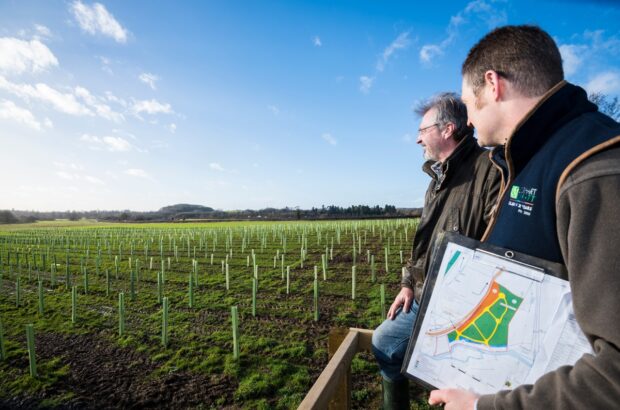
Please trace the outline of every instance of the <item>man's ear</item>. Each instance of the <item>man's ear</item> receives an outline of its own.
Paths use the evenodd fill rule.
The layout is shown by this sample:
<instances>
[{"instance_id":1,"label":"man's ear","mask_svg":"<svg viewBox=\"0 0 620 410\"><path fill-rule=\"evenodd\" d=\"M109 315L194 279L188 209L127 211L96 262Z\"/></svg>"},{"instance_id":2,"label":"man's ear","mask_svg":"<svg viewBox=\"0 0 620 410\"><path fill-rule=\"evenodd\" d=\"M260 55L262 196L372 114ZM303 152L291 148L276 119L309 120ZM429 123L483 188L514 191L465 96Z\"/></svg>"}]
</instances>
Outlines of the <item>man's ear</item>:
<instances>
[{"instance_id":1,"label":"man's ear","mask_svg":"<svg viewBox=\"0 0 620 410\"><path fill-rule=\"evenodd\" d=\"M451 123L447 123L442 132L442 137L447 140L448 139L451 137L453 137L456 131L456 127L455 124Z\"/></svg>"},{"instance_id":2,"label":"man's ear","mask_svg":"<svg viewBox=\"0 0 620 410\"><path fill-rule=\"evenodd\" d=\"M484 75L485 85L484 92L488 93L492 97L494 101L498 101L503 96L504 92L504 84L500 76L496 71L492 70L487 70Z\"/></svg>"}]
</instances>

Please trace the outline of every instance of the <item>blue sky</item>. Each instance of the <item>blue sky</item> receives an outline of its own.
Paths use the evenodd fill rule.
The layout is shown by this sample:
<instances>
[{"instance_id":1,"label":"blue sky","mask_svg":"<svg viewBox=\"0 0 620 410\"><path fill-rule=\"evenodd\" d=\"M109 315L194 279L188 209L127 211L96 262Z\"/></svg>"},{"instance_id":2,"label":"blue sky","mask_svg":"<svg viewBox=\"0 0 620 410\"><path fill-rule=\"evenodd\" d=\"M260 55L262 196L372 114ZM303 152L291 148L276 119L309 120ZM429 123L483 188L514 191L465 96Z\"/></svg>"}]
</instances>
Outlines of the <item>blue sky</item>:
<instances>
[{"instance_id":1,"label":"blue sky","mask_svg":"<svg viewBox=\"0 0 620 410\"><path fill-rule=\"evenodd\" d=\"M0 209L67 210L115 209L154 210L173 203L195 203L222 209L367 204L391 204L401 207L421 207L428 178L421 170L422 152L415 142L419 120L411 109L421 100L439 91L460 91L460 66L470 47L493 27L506 24L538 23L554 37L562 52L567 79L592 91L602 91L613 96L620 94L620 7L614 1L495 1L489 0L438 2L338 1L187 1L18 1L0 1Z\"/></svg>"}]
</instances>

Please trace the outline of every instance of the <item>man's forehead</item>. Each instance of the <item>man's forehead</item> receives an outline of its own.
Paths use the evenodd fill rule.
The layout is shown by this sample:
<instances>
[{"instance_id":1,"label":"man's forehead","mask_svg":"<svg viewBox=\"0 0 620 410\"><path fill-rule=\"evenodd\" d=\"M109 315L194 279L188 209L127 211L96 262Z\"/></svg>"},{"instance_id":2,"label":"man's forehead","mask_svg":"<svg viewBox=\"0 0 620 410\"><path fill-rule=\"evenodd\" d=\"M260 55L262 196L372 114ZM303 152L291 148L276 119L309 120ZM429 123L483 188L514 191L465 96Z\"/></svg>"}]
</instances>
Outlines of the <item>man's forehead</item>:
<instances>
[{"instance_id":1,"label":"man's forehead","mask_svg":"<svg viewBox=\"0 0 620 410\"><path fill-rule=\"evenodd\" d=\"M423 123L425 120L433 122L436 117L437 113L437 109L434 107L432 107L424 114L421 120Z\"/></svg>"}]
</instances>

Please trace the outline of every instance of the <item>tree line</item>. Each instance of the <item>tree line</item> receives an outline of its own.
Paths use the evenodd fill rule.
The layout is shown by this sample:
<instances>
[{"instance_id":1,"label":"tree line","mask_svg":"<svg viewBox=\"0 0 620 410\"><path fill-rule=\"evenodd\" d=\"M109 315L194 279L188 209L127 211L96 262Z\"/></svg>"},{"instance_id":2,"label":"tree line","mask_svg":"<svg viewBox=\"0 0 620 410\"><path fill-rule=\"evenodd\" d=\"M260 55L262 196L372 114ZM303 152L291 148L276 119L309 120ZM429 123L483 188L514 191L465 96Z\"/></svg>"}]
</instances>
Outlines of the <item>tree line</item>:
<instances>
[{"instance_id":1,"label":"tree line","mask_svg":"<svg viewBox=\"0 0 620 410\"><path fill-rule=\"evenodd\" d=\"M61 219L74 221L82 219L92 219L100 221L121 222L177 222L201 220L299 220L369 218L416 217L421 215L421 208L397 208L393 205L376 206L358 205L343 207L333 205L301 209L297 207L274 208L235 210L218 210L200 205L178 204L161 208L157 211L145 211L118 210L108 211L97 210L91 211L55 211L49 212L14 210L0 210L0 224L25 223L40 221Z\"/></svg>"}]
</instances>

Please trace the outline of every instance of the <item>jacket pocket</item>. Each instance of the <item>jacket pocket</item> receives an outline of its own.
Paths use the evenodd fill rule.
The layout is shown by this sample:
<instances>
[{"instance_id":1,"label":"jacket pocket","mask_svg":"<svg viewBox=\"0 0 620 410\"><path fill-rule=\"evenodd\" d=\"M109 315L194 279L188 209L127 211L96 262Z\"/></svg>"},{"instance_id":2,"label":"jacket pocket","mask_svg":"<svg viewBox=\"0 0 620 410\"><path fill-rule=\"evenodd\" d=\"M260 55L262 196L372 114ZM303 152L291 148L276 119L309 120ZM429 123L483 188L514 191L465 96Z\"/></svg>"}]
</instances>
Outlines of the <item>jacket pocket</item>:
<instances>
[{"instance_id":1,"label":"jacket pocket","mask_svg":"<svg viewBox=\"0 0 620 410\"><path fill-rule=\"evenodd\" d=\"M460 218L460 212L459 208L453 206L450 210L450 216L448 219L448 223L446 227L445 228L446 231L451 232L456 232L460 233L461 229Z\"/></svg>"}]
</instances>

